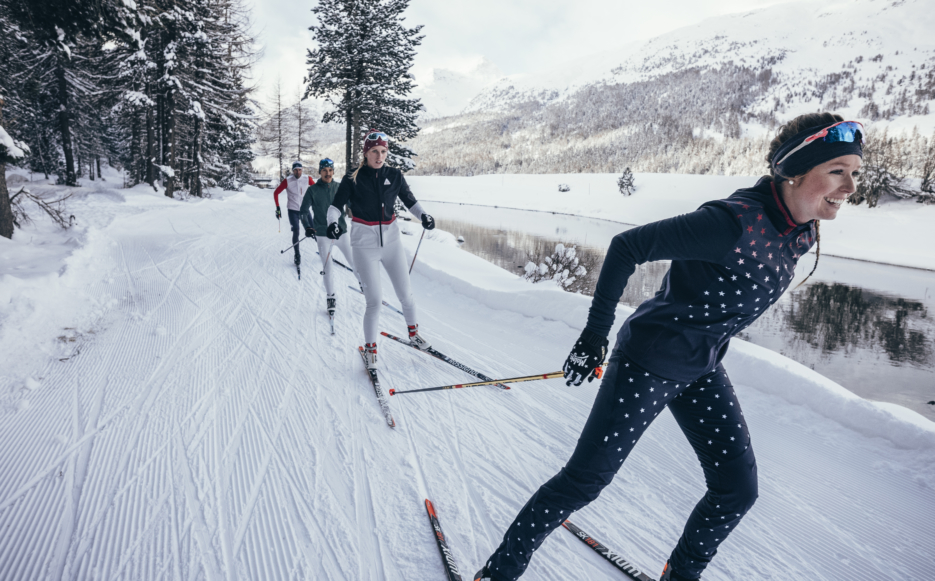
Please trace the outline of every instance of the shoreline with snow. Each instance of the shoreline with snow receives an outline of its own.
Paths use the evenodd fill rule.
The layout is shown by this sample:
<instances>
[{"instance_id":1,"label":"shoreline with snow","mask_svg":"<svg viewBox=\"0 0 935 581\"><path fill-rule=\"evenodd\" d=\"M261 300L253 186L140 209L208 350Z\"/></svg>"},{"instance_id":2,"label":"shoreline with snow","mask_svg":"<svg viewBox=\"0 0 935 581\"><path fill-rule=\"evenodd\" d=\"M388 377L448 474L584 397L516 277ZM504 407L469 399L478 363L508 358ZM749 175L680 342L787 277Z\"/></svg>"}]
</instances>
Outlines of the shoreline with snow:
<instances>
[{"instance_id":1,"label":"shoreline with snow","mask_svg":"<svg viewBox=\"0 0 935 581\"><path fill-rule=\"evenodd\" d=\"M706 201L725 198L738 189L752 186L758 178L747 176L720 176L636 173L634 178L638 190L631 196L622 196L616 187L617 174L518 174L465 177L407 176L417 200L466 204L548 212L607 220L624 224L640 225L693 211ZM821 252L826 255L884 264L935 271L935 230L926 226L935 222L935 205L924 205L911 201L885 201L875 208L845 204L835 220L821 222ZM558 183L571 186L571 192L557 192Z\"/></svg>"}]
</instances>

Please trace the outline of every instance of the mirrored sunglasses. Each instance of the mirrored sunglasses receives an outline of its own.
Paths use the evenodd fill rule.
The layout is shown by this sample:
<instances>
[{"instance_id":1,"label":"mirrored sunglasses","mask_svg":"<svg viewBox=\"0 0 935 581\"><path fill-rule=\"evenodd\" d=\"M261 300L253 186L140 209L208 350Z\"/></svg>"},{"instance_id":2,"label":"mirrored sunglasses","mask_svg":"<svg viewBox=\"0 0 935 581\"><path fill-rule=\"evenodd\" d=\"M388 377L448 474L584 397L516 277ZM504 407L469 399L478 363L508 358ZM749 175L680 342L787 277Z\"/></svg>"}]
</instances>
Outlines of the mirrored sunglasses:
<instances>
[{"instance_id":1,"label":"mirrored sunglasses","mask_svg":"<svg viewBox=\"0 0 935 581\"><path fill-rule=\"evenodd\" d=\"M852 143L856 141L863 143L863 126L860 122L852 121L843 121L823 129L815 134L808 137L801 143L786 154L783 158L776 162L776 166L780 165L795 153L808 145L817 141L821 140L827 143L842 142Z\"/></svg>"}]
</instances>

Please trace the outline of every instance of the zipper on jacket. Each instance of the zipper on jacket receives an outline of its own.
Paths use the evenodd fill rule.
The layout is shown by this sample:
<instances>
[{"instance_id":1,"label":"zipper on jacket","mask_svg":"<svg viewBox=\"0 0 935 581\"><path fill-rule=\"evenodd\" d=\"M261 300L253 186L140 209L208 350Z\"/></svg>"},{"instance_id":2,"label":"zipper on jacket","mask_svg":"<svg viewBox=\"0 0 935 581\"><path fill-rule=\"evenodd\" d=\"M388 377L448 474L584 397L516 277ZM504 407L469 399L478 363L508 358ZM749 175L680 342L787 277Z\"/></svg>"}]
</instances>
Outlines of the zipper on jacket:
<instances>
[{"instance_id":1,"label":"zipper on jacket","mask_svg":"<svg viewBox=\"0 0 935 581\"><path fill-rule=\"evenodd\" d=\"M381 202L381 208L379 222L380 246L383 247L382 227L385 208L385 203L383 200L382 192L380 188L379 179L379 171L375 169L374 178L376 192Z\"/></svg>"}]
</instances>

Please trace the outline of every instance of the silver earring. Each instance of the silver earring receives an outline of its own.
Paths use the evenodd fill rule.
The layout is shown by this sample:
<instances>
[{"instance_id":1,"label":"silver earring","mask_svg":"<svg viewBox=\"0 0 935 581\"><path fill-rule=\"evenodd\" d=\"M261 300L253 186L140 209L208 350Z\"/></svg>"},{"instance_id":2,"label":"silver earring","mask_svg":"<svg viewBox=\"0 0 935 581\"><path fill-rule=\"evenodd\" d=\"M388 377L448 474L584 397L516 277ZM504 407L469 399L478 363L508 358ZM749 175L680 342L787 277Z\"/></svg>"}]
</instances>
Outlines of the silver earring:
<instances>
[{"instance_id":1,"label":"silver earring","mask_svg":"<svg viewBox=\"0 0 935 581\"><path fill-rule=\"evenodd\" d=\"M794 181L793 180L789 180L789 182L787 182L791 185L794 185Z\"/></svg>"}]
</instances>

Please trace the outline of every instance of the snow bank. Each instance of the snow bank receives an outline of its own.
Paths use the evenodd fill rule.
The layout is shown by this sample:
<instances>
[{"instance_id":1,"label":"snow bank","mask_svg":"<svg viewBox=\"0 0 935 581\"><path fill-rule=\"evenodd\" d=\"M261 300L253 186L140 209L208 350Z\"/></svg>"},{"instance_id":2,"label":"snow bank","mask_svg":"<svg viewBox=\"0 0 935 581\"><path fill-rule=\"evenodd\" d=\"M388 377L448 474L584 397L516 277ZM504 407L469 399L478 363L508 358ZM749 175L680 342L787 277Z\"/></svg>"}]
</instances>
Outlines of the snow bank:
<instances>
[{"instance_id":1,"label":"snow bank","mask_svg":"<svg viewBox=\"0 0 935 581\"><path fill-rule=\"evenodd\" d=\"M617 174L569 174L491 175L467 177L412 176L407 178L417 198L427 201L472 204L570 214L638 225L693 211L706 201L727 197L736 190L754 184L757 177L635 173L636 191L631 197L620 194L616 184ZM844 205L835 220L821 222L821 253L827 255L935 270L935 230L927 226L935 222L935 206L918 204L912 201L894 201L875 207ZM571 191L563 193L557 190L560 183L570 184Z\"/></svg>"},{"instance_id":2,"label":"snow bank","mask_svg":"<svg viewBox=\"0 0 935 581\"><path fill-rule=\"evenodd\" d=\"M743 385L780 398L792 404L804 406L850 429L870 437L884 438L902 449L935 449L935 423L905 408L894 411L895 406L864 400L833 381L790 359L767 349L735 338L724 361L734 385ZM427 241L422 245L413 273L425 276L492 309L519 313L528 317L559 321L579 331L585 326L591 297L565 292L549 282L534 285L476 256L449 245ZM612 336L616 334L625 319L633 312L632 308L618 304ZM412 254L416 240L406 237L404 241Z\"/></svg>"}]
</instances>

